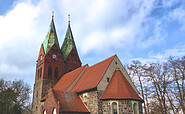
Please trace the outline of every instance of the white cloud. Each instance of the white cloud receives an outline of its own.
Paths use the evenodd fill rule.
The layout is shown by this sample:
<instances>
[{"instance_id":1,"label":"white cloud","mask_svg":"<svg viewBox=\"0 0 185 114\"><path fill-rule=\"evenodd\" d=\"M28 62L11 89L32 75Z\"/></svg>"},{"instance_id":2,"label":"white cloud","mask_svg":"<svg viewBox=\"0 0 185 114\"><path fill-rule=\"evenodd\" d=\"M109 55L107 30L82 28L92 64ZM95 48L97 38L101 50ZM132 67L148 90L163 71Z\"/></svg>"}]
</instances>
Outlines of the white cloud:
<instances>
[{"instance_id":1,"label":"white cloud","mask_svg":"<svg viewBox=\"0 0 185 114\"><path fill-rule=\"evenodd\" d=\"M173 19L178 21L182 26L181 30L182 29L184 32L185 28L185 9L182 7L178 8L177 8L173 11L169 13L169 16Z\"/></svg>"},{"instance_id":2,"label":"white cloud","mask_svg":"<svg viewBox=\"0 0 185 114\"><path fill-rule=\"evenodd\" d=\"M185 45L178 45L170 49L167 49L157 53L155 53L152 51L149 53L148 54L149 57L147 58L133 58L128 61L131 62L133 60L139 60L143 63L154 62L163 62L167 61L167 60L170 56L175 57L181 57L185 56Z\"/></svg>"},{"instance_id":3,"label":"white cloud","mask_svg":"<svg viewBox=\"0 0 185 114\"><path fill-rule=\"evenodd\" d=\"M153 35L151 36L147 39L145 39L138 43L139 47L142 48L147 48L153 45L155 45L162 44L165 40L165 39L168 35L168 34L163 32L162 29L163 29L163 25L162 21L156 20L158 21L154 21L154 25L153 30L154 28Z\"/></svg>"},{"instance_id":4,"label":"white cloud","mask_svg":"<svg viewBox=\"0 0 185 114\"><path fill-rule=\"evenodd\" d=\"M29 75L34 81L35 67L36 61L38 53L40 46L43 41L49 26L51 19L51 12L54 7L55 9L55 23L60 44L62 43L67 26L67 14L71 14L71 25L76 44L79 51L79 55L83 56L87 56L89 53L94 54L101 53L103 56L108 53L114 53L116 52L110 52L114 49L118 49L122 51L119 53L127 53L125 55L129 56L131 55L129 51L138 48L147 48L159 44L164 40L167 35L162 33L163 23L159 21L154 20L154 31L149 31L150 23L147 23L150 14L154 8L155 0L137 0L133 1L127 0L95 0L91 1L85 0L41 0L33 4L31 0L24 0L14 5L16 6L5 15L0 17L0 29L1 33L0 44L0 74L4 74L6 72L7 76L12 74ZM178 13L178 10L171 15L175 15L174 18L179 20L184 23L184 15ZM147 38L145 37L146 32L152 33L155 35L151 35ZM143 23L147 25L143 27ZM153 56L153 58L158 58ZM160 53L158 57L159 59Z\"/></svg>"},{"instance_id":5,"label":"white cloud","mask_svg":"<svg viewBox=\"0 0 185 114\"><path fill-rule=\"evenodd\" d=\"M14 8L5 15L4 16L0 16L0 29L1 33L0 44L0 56L1 60L0 65L0 71L1 77L8 79L12 79L19 78L24 79L26 78L22 76L29 75L34 75L34 72L32 73L33 68L36 55L32 55L36 48L36 46L37 42L35 42L38 37L36 36L37 32L35 28L36 22L35 18L36 18L39 11L39 8L33 5L29 2L20 2L22 3L17 3Z\"/></svg>"}]
</instances>

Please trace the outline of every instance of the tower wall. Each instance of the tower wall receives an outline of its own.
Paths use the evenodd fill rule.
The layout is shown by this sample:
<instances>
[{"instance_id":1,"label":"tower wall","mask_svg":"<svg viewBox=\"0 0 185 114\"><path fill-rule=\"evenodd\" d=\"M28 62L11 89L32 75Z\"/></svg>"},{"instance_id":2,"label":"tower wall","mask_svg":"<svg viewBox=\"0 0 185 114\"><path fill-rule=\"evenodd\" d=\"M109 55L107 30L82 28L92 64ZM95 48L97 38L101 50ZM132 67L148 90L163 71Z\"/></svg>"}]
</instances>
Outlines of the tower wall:
<instances>
[{"instance_id":1,"label":"tower wall","mask_svg":"<svg viewBox=\"0 0 185 114\"><path fill-rule=\"evenodd\" d=\"M64 64L65 64L64 69L65 69L65 73L67 73L76 69L80 67L81 67L81 62L79 58L77 53L74 48L73 48L67 58Z\"/></svg>"},{"instance_id":2,"label":"tower wall","mask_svg":"<svg viewBox=\"0 0 185 114\"><path fill-rule=\"evenodd\" d=\"M51 48L46 55L45 55L43 51L43 47L41 45L41 47L38 59L37 61L36 74L35 82L34 87L33 99L32 108L32 113L35 114L40 114L41 112L41 107L42 107L41 103L41 99L47 95L49 89L54 87L54 86L61 77L63 74L63 66L64 68L63 58L61 54L59 49L55 43ZM57 68L57 72L56 70Z\"/></svg>"}]
</instances>

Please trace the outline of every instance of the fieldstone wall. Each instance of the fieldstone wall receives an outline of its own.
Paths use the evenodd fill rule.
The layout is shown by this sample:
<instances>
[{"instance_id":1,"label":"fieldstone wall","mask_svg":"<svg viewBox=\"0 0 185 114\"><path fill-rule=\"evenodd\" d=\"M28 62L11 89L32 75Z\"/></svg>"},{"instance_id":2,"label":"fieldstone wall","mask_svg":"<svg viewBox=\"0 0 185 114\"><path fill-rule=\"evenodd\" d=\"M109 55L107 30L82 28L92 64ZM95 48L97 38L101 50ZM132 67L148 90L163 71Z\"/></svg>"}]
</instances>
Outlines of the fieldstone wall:
<instances>
[{"instance_id":1,"label":"fieldstone wall","mask_svg":"<svg viewBox=\"0 0 185 114\"><path fill-rule=\"evenodd\" d=\"M112 103L115 102L117 103L117 106L118 114L133 114L133 109L132 104L133 106L133 102L132 100L105 100L107 101L102 101L102 106L103 114L111 114L112 112ZM134 101L134 102L138 103L138 112L139 114L143 114L142 107L142 103L139 101Z\"/></svg>"},{"instance_id":2,"label":"fieldstone wall","mask_svg":"<svg viewBox=\"0 0 185 114\"><path fill-rule=\"evenodd\" d=\"M95 90L96 91L86 92L84 93L79 95L83 102L89 110L91 113L92 114L102 114L103 113L102 106L103 103L101 99L100 101L101 96L103 95L103 91L99 91Z\"/></svg>"},{"instance_id":3,"label":"fieldstone wall","mask_svg":"<svg viewBox=\"0 0 185 114\"><path fill-rule=\"evenodd\" d=\"M87 92L79 95L83 102L89 110L91 113L92 114L98 114L98 92L96 91L90 91L92 92Z\"/></svg>"}]
</instances>

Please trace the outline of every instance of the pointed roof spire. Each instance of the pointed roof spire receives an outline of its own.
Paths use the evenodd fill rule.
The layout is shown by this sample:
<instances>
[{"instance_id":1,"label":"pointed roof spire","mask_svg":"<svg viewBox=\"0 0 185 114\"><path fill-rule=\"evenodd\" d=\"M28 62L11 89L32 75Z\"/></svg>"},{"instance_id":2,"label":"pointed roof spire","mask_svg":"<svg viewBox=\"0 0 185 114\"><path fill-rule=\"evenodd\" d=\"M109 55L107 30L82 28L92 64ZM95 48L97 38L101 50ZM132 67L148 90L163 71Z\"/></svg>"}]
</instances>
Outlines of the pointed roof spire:
<instances>
[{"instance_id":1,"label":"pointed roof spire","mask_svg":"<svg viewBox=\"0 0 185 114\"><path fill-rule=\"evenodd\" d=\"M59 48L59 44L57 35L54 23L54 18L53 20L54 14L54 10L53 8L52 14L52 18L51 23L49 27L49 29L45 38L44 43L43 41L43 46L45 54L46 55L53 45L56 43Z\"/></svg>"},{"instance_id":2,"label":"pointed roof spire","mask_svg":"<svg viewBox=\"0 0 185 114\"><path fill-rule=\"evenodd\" d=\"M63 53L64 60L66 60L66 59L73 48L74 48L77 53L77 51L76 46L74 40L70 25L70 15L68 15L68 20L69 18L68 22L68 26L64 41L62 46L61 49L62 55Z\"/></svg>"}]
</instances>

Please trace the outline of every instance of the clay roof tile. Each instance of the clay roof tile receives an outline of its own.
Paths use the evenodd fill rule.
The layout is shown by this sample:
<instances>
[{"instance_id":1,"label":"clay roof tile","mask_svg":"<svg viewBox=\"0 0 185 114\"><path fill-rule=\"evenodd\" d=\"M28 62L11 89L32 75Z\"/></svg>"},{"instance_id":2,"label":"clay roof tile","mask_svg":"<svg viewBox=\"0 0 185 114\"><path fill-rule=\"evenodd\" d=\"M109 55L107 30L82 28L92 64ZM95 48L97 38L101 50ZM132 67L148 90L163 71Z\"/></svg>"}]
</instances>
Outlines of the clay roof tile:
<instances>
[{"instance_id":1,"label":"clay roof tile","mask_svg":"<svg viewBox=\"0 0 185 114\"><path fill-rule=\"evenodd\" d=\"M121 69L116 69L114 74L109 84L101 98L102 100L111 99L127 99L138 100L143 101L132 87L128 81L125 77L120 70Z\"/></svg>"},{"instance_id":2,"label":"clay roof tile","mask_svg":"<svg viewBox=\"0 0 185 114\"><path fill-rule=\"evenodd\" d=\"M73 91L78 92L87 90L91 89L96 88L99 83L103 77L109 66L113 59L116 55L113 56L107 59L92 66L87 68L85 72L83 74L80 79L71 91Z\"/></svg>"}]
</instances>

